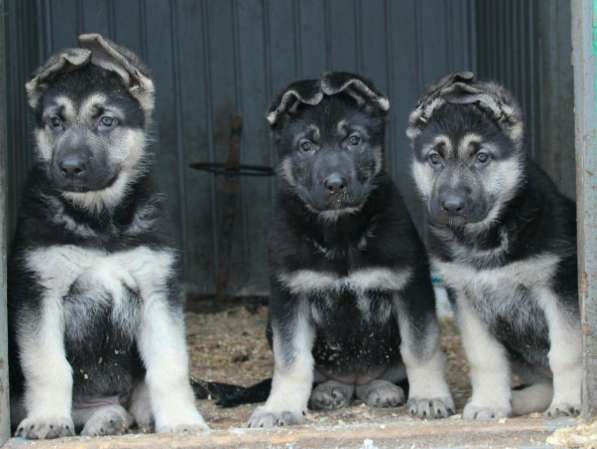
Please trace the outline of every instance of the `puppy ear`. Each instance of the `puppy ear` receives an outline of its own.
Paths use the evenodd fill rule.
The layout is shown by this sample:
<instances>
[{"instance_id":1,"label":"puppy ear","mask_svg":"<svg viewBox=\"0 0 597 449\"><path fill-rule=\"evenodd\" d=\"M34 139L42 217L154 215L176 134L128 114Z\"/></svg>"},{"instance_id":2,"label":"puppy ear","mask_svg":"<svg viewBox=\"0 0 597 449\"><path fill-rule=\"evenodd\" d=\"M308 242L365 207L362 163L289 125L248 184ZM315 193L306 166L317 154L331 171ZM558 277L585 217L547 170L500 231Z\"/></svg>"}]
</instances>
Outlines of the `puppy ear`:
<instances>
[{"instance_id":1,"label":"puppy ear","mask_svg":"<svg viewBox=\"0 0 597 449\"><path fill-rule=\"evenodd\" d=\"M130 94L138 100L146 114L149 115L154 107L154 98L155 90L153 82L149 75L149 71L141 62L136 55L129 50L120 46L96 33L91 34L81 34L78 39L80 47L91 52L91 63L110 71L114 72L119 75L125 85L128 89Z\"/></svg>"},{"instance_id":2,"label":"puppy ear","mask_svg":"<svg viewBox=\"0 0 597 449\"><path fill-rule=\"evenodd\" d=\"M461 72L448 75L432 86L424 96L419 100L416 109L410 114L407 135L410 139L414 139L420 133L435 111L446 103L457 104L471 104L476 106L494 120L515 143L520 144L522 135L522 116L520 108L511 94L502 86L492 82L475 82L473 72Z\"/></svg>"},{"instance_id":3,"label":"puppy ear","mask_svg":"<svg viewBox=\"0 0 597 449\"><path fill-rule=\"evenodd\" d=\"M357 75L344 72L332 72L323 74L321 82L321 88L324 93L329 96L343 92L349 95L361 106L371 104L383 112L387 112L390 108L390 100L377 90L370 81Z\"/></svg>"},{"instance_id":4,"label":"puppy ear","mask_svg":"<svg viewBox=\"0 0 597 449\"><path fill-rule=\"evenodd\" d=\"M38 68L35 73L33 78L25 84L29 104L32 108L36 108L40 98L48 85L47 83L58 74L74 70L89 63L91 59L91 51L78 48L66 49L61 52L50 57L47 62Z\"/></svg>"},{"instance_id":5,"label":"puppy ear","mask_svg":"<svg viewBox=\"0 0 597 449\"><path fill-rule=\"evenodd\" d=\"M295 111L301 103L314 106L320 103L323 98L323 93L321 92L319 80L301 80L291 84L275 98L267 112L266 119L271 127L276 124L280 116L286 113L291 113Z\"/></svg>"},{"instance_id":6,"label":"puppy ear","mask_svg":"<svg viewBox=\"0 0 597 449\"><path fill-rule=\"evenodd\" d=\"M446 103L446 99L442 97L442 92L446 89L448 89L456 83L463 85L463 86L473 82L474 78L474 73L468 72L458 72L449 74L440 79L437 83L432 84L424 94L419 99L415 108L411 113L409 117L409 124L406 133L411 140L418 136L435 111Z\"/></svg>"}]
</instances>

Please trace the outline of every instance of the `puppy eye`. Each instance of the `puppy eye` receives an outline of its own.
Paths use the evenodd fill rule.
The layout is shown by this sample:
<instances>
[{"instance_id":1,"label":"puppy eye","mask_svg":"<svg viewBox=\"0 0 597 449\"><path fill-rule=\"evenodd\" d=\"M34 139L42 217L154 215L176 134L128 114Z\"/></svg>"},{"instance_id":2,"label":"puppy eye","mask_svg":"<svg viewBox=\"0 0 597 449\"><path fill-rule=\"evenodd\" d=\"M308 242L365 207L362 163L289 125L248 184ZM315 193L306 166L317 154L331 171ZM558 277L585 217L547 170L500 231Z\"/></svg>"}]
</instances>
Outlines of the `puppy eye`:
<instances>
[{"instance_id":1,"label":"puppy eye","mask_svg":"<svg viewBox=\"0 0 597 449\"><path fill-rule=\"evenodd\" d=\"M105 130L113 128L118 124L118 120L116 118L109 116L102 116L99 121L99 129L101 129Z\"/></svg>"},{"instance_id":2,"label":"puppy eye","mask_svg":"<svg viewBox=\"0 0 597 449\"><path fill-rule=\"evenodd\" d=\"M356 146L360 144L362 140L360 136L357 134L352 134L354 135L350 135L348 139L348 143L352 146Z\"/></svg>"},{"instance_id":3,"label":"puppy eye","mask_svg":"<svg viewBox=\"0 0 597 449\"><path fill-rule=\"evenodd\" d=\"M48 123L51 128L58 130L58 129L62 129L63 125L63 121L58 115L54 115L49 118Z\"/></svg>"},{"instance_id":4,"label":"puppy eye","mask_svg":"<svg viewBox=\"0 0 597 449\"><path fill-rule=\"evenodd\" d=\"M314 143L307 139L302 139L299 143L299 148L304 152L309 152L313 150L314 148Z\"/></svg>"},{"instance_id":5,"label":"puppy eye","mask_svg":"<svg viewBox=\"0 0 597 449\"><path fill-rule=\"evenodd\" d=\"M487 152L481 151L476 153L476 161L480 164L485 164L490 161L490 156Z\"/></svg>"},{"instance_id":6,"label":"puppy eye","mask_svg":"<svg viewBox=\"0 0 597 449\"><path fill-rule=\"evenodd\" d=\"M428 158L430 164L435 167L438 167L442 165L442 158L439 153L434 152L429 155Z\"/></svg>"}]
</instances>

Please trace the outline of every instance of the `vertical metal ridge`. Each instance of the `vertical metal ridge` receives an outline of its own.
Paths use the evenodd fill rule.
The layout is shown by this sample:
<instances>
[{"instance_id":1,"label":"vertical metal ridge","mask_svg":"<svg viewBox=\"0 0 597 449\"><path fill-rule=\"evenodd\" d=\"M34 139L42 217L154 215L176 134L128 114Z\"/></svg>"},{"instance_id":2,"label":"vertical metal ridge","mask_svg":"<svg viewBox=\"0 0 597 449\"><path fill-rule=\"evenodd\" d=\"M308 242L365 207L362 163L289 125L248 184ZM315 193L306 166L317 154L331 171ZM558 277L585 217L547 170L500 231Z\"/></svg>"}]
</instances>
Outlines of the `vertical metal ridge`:
<instances>
[{"instance_id":1,"label":"vertical metal ridge","mask_svg":"<svg viewBox=\"0 0 597 449\"><path fill-rule=\"evenodd\" d=\"M180 224L179 224L181 243L187 241L187 232L186 207L185 200L186 196L185 173L185 167L184 160L185 148L182 125L182 85L180 73L180 51L178 27L178 10L176 0L169 0L170 14L171 40L171 50L173 57L173 63L171 69L174 82L174 105L176 125L176 149L178 176L179 214ZM189 270L188 252L182 250L183 270L185 277L189 277L188 268Z\"/></svg>"},{"instance_id":2,"label":"vertical metal ridge","mask_svg":"<svg viewBox=\"0 0 597 449\"><path fill-rule=\"evenodd\" d=\"M83 13L83 9L80 1L76 1L75 3L76 15L76 31L77 35L82 34L80 33L86 32L97 31L95 30L88 30L87 31Z\"/></svg>"},{"instance_id":3,"label":"vertical metal ridge","mask_svg":"<svg viewBox=\"0 0 597 449\"><path fill-rule=\"evenodd\" d=\"M203 50L205 59L204 70L204 76L205 80L204 87L205 91L204 96L206 104L208 155L210 162L215 162L214 136L211 131L214 125L213 110L212 91L210 35L208 15L208 0L202 0L200 4L201 6L201 22L203 38ZM216 183L215 176L210 176L210 205L212 229L213 260L212 261L214 274L218 272L219 251L218 244L218 231L216 203Z\"/></svg>"},{"instance_id":4,"label":"vertical metal ridge","mask_svg":"<svg viewBox=\"0 0 597 449\"><path fill-rule=\"evenodd\" d=\"M445 34L446 44L446 50L448 57L448 63L450 71L454 71L456 68L454 64L454 52L452 34L452 24L454 16L453 3L449 0L443 0L444 6L448 20L446 20ZM458 70L462 70L459 67Z\"/></svg>"},{"instance_id":5,"label":"vertical metal ridge","mask_svg":"<svg viewBox=\"0 0 597 449\"><path fill-rule=\"evenodd\" d=\"M392 0L384 0L384 12L385 16L384 25L385 41L386 69L386 95L391 96L390 90L394 85L394 70L392 62L393 60L393 25L392 12L391 10ZM393 126L390 126L390 132L387 132L386 141L388 146L385 150L387 160L389 167L385 168L392 173L395 171L394 144L395 146L394 137ZM390 109L390 117L392 117L394 113ZM391 120L389 125L392 125Z\"/></svg>"},{"instance_id":6,"label":"vertical metal ridge","mask_svg":"<svg viewBox=\"0 0 597 449\"><path fill-rule=\"evenodd\" d=\"M235 106L238 113L243 117L244 115L244 108L242 96L242 65L240 59L239 14L238 8L240 1L232 0L233 24L233 69L235 76ZM241 177L240 182L240 186L239 199L241 214L242 257L242 261L249 262L250 248L250 240L248 234L248 210L245 199L245 191L248 180ZM244 132L241 138L241 145L240 160L242 164L244 159L242 150L246 141Z\"/></svg>"},{"instance_id":7,"label":"vertical metal ridge","mask_svg":"<svg viewBox=\"0 0 597 449\"><path fill-rule=\"evenodd\" d=\"M353 0L354 15L355 21L355 50L355 64L356 72L359 73L363 70L363 48L361 12L361 0Z\"/></svg>"},{"instance_id":8,"label":"vertical metal ridge","mask_svg":"<svg viewBox=\"0 0 597 449\"><path fill-rule=\"evenodd\" d=\"M268 98L266 102L266 108L273 95L272 79L273 79L271 59L271 30L270 17L271 9L269 0L261 0L262 4L263 18L263 31L262 35L263 39L264 55L265 91L267 94ZM271 139L267 138L269 137L266 126L265 132L267 141L270 165L275 166L275 157L274 148ZM274 189L274 178L268 180L268 191L270 203L273 209L275 200ZM261 112L265 114L266 110Z\"/></svg>"},{"instance_id":9,"label":"vertical metal ridge","mask_svg":"<svg viewBox=\"0 0 597 449\"><path fill-rule=\"evenodd\" d=\"M325 70L333 70L332 63L332 49L331 36L333 32L332 30L331 9L330 0L324 0L323 4L324 26L324 46Z\"/></svg>"},{"instance_id":10,"label":"vertical metal ridge","mask_svg":"<svg viewBox=\"0 0 597 449\"><path fill-rule=\"evenodd\" d=\"M421 16L418 7L419 2L416 0L412 0L413 6L415 26L415 40L414 44L416 49L415 53L415 64L417 73L417 77L418 91L420 92L424 89L423 75L423 71L424 51L422 43L423 41L421 33L422 29Z\"/></svg>"},{"instance_id":11,"label":"vertical metal ridge","mask_svg":"<svg viewBox=\"0 0 597 449\"><path fill-rule=\"evenodd\" d=\"M115 0L107 0L107 19L108 31L109 35L112 39L116 40L116 22L115 3L114 5Z\"/></svg>"},{"instance_id":12,"label":"vertical metal ridge","mask_svg":"<svg viewBox=\"0 0 597 449\"><path fill-rule=\"evenodd\" d=\"M297 79L303 76L302 52L301 19L300 0L293 0L292 6L294 7L292 12L294 25L294 42L295 64L295 76Z\"/></svg>"},{"instance_id":13,"label":"vertical metal ridge","mask_svg":"<svg viewBox=\"0 0 597 449\"><path fill-rule=\"evenodd\" d=\"M147 9L146 0L139 0L140 30L141 35L140 38L141 52L143 60L147 62L148 53L147 30Z\"/></svg>"}]
</instances>

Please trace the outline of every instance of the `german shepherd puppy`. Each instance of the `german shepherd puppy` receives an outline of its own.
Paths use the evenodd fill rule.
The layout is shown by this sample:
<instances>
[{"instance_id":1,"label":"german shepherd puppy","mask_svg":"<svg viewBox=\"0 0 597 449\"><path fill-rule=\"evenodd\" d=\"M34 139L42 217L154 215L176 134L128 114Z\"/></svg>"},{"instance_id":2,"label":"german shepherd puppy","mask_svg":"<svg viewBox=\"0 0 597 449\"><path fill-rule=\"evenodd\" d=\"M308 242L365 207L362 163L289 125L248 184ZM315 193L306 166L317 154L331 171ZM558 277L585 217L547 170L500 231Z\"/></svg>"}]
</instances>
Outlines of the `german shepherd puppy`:
<instances>
[{"instance_id":1,"label":"german shepherd puppy","mask_svg":"<svg viewBox=\"0 0 597 449\"><path fill-rule=\"evenodd\" d=\"M505 88L492 82L477 82L471 72L448 75L424 95L411 115L407 133L414 149L413 172L417 187L425 203L429 220L429 248L433 266L441 274L455 303L464 347L470 364L473 395L463 411L465 419L488 419L545 410L548 416L579 414L581 386L581 341L577 287L575 204L559 193L549 178L529 159L524 150L522 117L518 104ZM511 373L518 374L525 388L512 392Z\"/></svg>"},{"instance_id":2,"label":"german shepherd puppy","mask_svg":"<svg viewBox=\"0 0 597 449\"><path fill-rule=\"evenodd\" d=\"M382 167L385 118L390 103L370 82L356 75L336 72L324 75L321 79L299 81L290 85L275 99L267 116L279 157L279 185L270 240L271 277L270 326L275 363L271 391L266 403L256 409L249 421L250 427L266 427L302 423L308 403L315 409L334 409L349 404L354 396L374 407L396 407L405 401L405 393L397 383L407 377L410 389L408 405L412 415L431 418L444 417L453 412L453 403L444 375L444 358L439 346L439 328L435 313L434 298L425 251L397 189Z\"/></svg>"},{"instance_id":3,"label":"german shepherd puppy","mask_svg":"<svg viewBox=\"0 0 597 449\"><path fill-rule=\"evenodd\" d=\"M63 51L50 58L26 86L30 103L35 115L35 160L25 190L9 264L9 319L13 423L20 422L15 435L36 439L74 435L76 425L84 436L123 433L135 420L140 427L164 432L203 429L207 426L196 409L190 384L183 320L183 304L176 278L176 255L164 230L161 196L154 191L149 174L151 157L147 150L147 134L154 102L154 85L147 70L133 53L97 35L81 35L80 47Z\"/></svg>"}]
</instances>

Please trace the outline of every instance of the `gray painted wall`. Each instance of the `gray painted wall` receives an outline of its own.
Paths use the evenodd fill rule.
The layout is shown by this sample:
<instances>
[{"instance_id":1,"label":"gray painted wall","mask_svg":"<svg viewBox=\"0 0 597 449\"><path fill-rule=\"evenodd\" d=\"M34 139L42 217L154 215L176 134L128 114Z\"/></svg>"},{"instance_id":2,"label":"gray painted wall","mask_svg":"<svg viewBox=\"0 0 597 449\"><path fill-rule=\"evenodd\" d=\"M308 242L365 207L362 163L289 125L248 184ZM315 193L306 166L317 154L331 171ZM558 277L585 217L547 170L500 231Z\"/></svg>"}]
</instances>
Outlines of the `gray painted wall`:
<instances>
[{"instance_id":1,"label":"gray painted wall","mask_svg":"<svg viewBox=\"0 0 597 449\"><path fill-rule=\"evenodd\" d=\"M74 45L78 32L100 32L139 53L154 71L158 91L154 148L158 156L155 171L161 189L167 194L184 265L185 278L199 295L214 293L221 203L220 183L209 174L189 170L188 163L199 160L224 161L228 147L228 124L232 113L240 113L245 120L241 148L243 163L271 165L276 163L263 114L274 93L296 78L315 77L325 70L352 70L370 77L392 100L386 155L387 167L399 184L416 218L420 220L408 169L409 151L404 133L408 113L424 86L449 71L474 68L472 45L473 0L124 0L40 0L32 1L8 0L9 16L10 106L10 209L14 212L25 170L31 160L26 106L22 85L38 62L57 49ZM267 294L266 235L271 214L273 181L266 178L242 178L237 218L232 237L231 294Z\"/></svg>"},{"instance_id":2,"label":"gray painted wall","mask_svg":"<svg viewBox=\"0 0 597 449\"><path fill-rule=\"evenodd\" d=\"M511 89L522 104L526 119L526 136L530 154L549 174L563 192L571 198L575 197L574 110L571 29L571 6L569 0L476 0L476 17L478 66L477 71L480 77L491 78L503 83Z\"/></svg>"}]
</instances>

